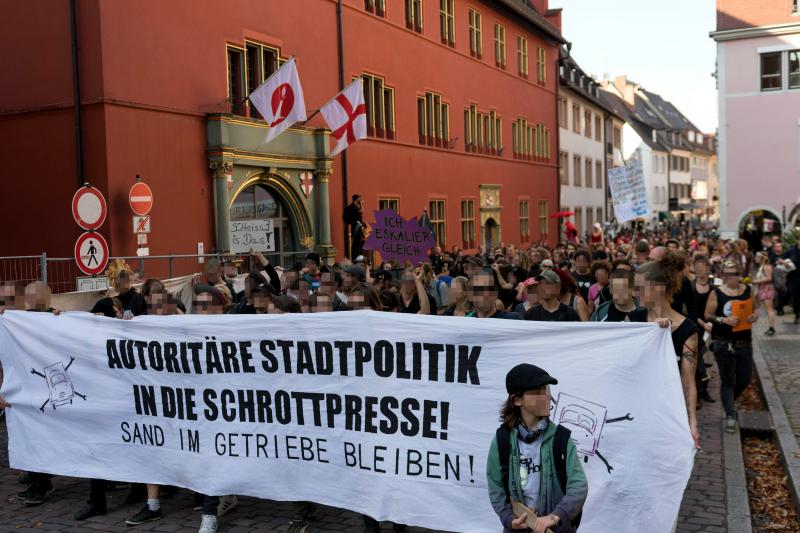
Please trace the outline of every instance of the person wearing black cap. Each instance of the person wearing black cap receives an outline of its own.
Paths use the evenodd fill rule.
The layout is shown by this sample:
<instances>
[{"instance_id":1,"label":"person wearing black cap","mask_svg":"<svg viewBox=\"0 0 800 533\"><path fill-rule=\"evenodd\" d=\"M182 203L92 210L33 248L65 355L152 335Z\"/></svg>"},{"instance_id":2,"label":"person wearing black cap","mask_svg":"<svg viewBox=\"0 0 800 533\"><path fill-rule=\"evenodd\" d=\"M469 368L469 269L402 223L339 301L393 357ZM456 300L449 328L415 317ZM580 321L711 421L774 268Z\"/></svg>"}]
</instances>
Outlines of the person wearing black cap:
<instances>
[{"instance_id":1,"label":"person wearing black cap","mask_svg":"<svg viewBox=\"0 0 800 533\"><path fill-rule=\"evenodd\" d=\"M561 288L561 279L555 272L548 270L543 270L540 274L537 280L541 303L529 309L524 316L525 320L540 321L561 321L568 322L573 321L577 322L580 321L580 317L575 309L561 302L559 299Z\"/></svg>"},{"instance_id":2,"label":"person wearing black cap","mask_svg":"<svg viewBox=\"0 0 800 533\"><path fill-rule=\"evenodd\" d=\"M487 478L490 501L504 528L504 533L520 530L529 530L528 525L533 520L535 533L544 533L549 529L556 533L571 533L577 530L582 509L588 493L588 484L568 429L549 421L550 397L549 385L556 385L558 381L541 368L530 364L519 364L510 370L506 377L507 398L500 412L501 423L491 444L487 461ZM536 514L532 516L525 512L516 517L511 503L521 503Z\"/></svg>"}]
</instances>

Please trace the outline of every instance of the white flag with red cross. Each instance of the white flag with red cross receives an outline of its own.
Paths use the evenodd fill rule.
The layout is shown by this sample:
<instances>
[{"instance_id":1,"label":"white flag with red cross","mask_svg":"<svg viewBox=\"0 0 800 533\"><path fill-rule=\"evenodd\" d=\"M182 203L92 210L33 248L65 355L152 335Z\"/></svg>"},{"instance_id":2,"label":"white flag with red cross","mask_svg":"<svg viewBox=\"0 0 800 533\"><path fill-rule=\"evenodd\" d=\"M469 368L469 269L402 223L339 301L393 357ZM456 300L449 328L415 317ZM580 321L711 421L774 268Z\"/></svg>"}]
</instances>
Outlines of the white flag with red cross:
<instances>
[{"instance_id":1,"label":"white flag with red cross","mask_svg":"<svg viewBox=\"0 0 800 533\"><path fill-rule=\"evenodd\" d=\"M362 79L359 77L335 97L319 110L320 111L331 130L336 143L330 155L334 156L339 153L358 140L367 137L366 109L363 90Z\"/></svg>"},{"instance_id":2,"label":"white flag with red cross","mask_svg":"<svg viewBox=\"0 0 800 533\"><path fill-rule=\"evenodd\" d=\"M291 58L249 95L249 99L270 126L264 142L268 143L292 125L296 123L307 119L303 93L294 58Z\"/></svg>"}]
</instances>

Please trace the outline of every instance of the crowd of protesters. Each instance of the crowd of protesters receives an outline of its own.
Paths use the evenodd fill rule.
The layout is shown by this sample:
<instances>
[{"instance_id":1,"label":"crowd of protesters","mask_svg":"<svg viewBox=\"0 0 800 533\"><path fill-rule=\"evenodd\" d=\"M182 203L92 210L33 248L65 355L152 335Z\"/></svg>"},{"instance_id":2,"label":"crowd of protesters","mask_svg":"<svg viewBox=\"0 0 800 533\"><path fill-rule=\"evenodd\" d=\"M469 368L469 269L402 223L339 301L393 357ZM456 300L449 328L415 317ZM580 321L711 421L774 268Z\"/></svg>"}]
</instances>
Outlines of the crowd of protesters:
<instances>
[{"instance_id":1,"label":"crowd of protesters","mask_svg":"<svg viewBox=\"0 0 800 533\"><path fill-rule=\"evenodd\" d=\"M316 253L309 253L303 262L283 268L256 251L242 262L229 258L212 259L206 262L203 275L193 284L192 314L272 314L325 312L370 309L374 311L534 321L652 322L670 328L693 439L700 446L696 412L706 402L714 402L707 387L715 362L719 376L725 431L736 432L736 399L748 385L752 368L752 329L742 324L756 322L763 306L769 324L765 335L776 335L776 320L791 302L796 324L800 318L800 253L796 244L785 249L779 236L764 236L755 248L745 240L721 240L713 231L677 224L652 231L624 230L608 236L598 224L582 242L575 236L553 248L539 243L524 249L511 245L468 252L454 246L450 250L432 249L429 262L418 266L388 263L373 266L364 254L329 266ZM127 319L144 314L169 315L187 313L186 307L159 281L116 261L108 270L110 292L89 311L112 318ZM45 284L8 282L0 287L0 308L59 313L50 307L50 292ZM160 497L175 488L133 484L126 504L145 503L141 511L126 521L132 526L162 518ZM235 496L196 496L197 510L202 512L200 533L217 532L218 518L238 505ZM28 506L41 505L54 489L49 474L23 473L20 480L29 486L18 497ZM106 490L114 482L91 480L89 503L75 515L77 521L106 513ZM287 531L308 532L316 507L309 502L298 502ZM515 392L509 388L511 407L523 407L514 419L543 423L532 407L529 415ZM571 531L573 516L542 523L556 531ZM749 315L736 315L733 302L749 302ZM365 532L380 531L378 521L364 516ZM510 529L528 529L520 520L503 521ZM10 407L0 395L0 408Z\"/></svg>"}]
</instances>

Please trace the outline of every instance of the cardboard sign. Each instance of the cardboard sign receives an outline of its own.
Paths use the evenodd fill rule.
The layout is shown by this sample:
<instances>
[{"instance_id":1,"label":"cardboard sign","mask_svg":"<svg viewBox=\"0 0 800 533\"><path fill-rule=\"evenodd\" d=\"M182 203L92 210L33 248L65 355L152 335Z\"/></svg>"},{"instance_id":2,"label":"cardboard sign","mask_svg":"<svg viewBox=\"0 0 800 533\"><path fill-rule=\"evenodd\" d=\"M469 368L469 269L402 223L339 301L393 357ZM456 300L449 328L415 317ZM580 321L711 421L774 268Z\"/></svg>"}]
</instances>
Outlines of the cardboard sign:
<instances>
[{"instance_id":1,"label":"cardboard sign","mask_svg":"<svg viewBox=\"0 0 800 533\"><path fill-rule=\"evenodd\" d=\"M230 221L229 230L229 251L236 254L247 253L251 250L259 252L275 252L275 234L274 236L275 219L251 219L249 220L235 220Z\"/></svg>"},{"instance_id":2,"label":"cardboard sign","mask_svg":"<svg viewBox=\"0 0 800 533\"><path fill-rule=\"evenodd\" d=\"M375 222L372 226L372 231L363 248L380 252L384 261L396 260L401 263L409 261L414 265L429 261L428 251L436 245L433 232L429 227L420 225L416 217L407 221L391 209L386 209L379 211L374 211Z\"/></svg>"}]
</instances>

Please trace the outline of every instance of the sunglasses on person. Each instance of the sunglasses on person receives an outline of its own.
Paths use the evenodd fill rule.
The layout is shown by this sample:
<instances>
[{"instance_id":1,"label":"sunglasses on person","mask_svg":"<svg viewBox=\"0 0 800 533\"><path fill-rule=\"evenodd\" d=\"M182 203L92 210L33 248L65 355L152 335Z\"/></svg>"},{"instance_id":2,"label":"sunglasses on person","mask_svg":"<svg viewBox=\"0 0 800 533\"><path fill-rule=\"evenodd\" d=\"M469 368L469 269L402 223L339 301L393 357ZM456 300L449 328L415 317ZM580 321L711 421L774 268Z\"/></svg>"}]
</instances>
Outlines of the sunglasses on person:
<instances>
[{"instance_id":1,"label":"sunglasses on person","mask_svg":"<svg viewBox=\"0 0 800 533\"><path fill-rule=\"evenodd\" d=\"M469 287L468 291L471 293L475 294L486 293L496 292L495 288L491 286L471 286L473 287Z\"/></svg>"}]
</instances>

